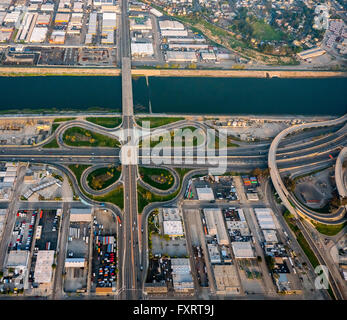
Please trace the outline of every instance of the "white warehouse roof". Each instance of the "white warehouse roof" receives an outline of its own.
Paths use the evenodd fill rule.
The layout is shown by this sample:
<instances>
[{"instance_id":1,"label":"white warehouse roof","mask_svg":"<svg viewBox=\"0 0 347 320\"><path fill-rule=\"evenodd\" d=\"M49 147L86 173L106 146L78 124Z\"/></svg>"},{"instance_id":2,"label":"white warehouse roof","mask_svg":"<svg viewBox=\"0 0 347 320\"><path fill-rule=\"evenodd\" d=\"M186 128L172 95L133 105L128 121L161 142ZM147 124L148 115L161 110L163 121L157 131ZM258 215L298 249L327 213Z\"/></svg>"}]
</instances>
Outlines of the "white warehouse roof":
<instances>
[{"instance_id":1,"label":"white warehouse roof","mask_svg":"<svg viewBox=\"0 0 347 320\"><path fill-rule=\"evenodd\" d=\"M27 250L11 250L8 256L8 258L6 266L9 267L28 267L29 251Z\"/></svg>"},{"instance_id":2,"label":"white warehouse roof","mask_svg":"<svg viewBox=\"0 0 347 320\"><path fill-rule=\"evenodd\" d=\"M55 251L53 250L39 250L37 256L37 258L35 268L34 279L35 277L35 282L40 283L49 283L51 282L52 274L52 265L54 261L54 255Z\"/></svg>"},{"instance_id":3,"label":"white warehouse roof","mask_svg":"<svg viewBox=\"0 0 347 320\"><path fill-rule=\"evenodd\" d=\"M178 221L181 219L180 210L176 207L169 207L171 208L166 207L161 209L162 210L163 220L166 221Z\"/></svg>"},{"instance_id":4,"label":"white warehouse roof","mask_svg":"<svg viewBox=\"0 0 347 320\"><path fill-rule=\"evenodd\" d=\"M263 230L262 229L264 237L266 242L277 243L278 243L278 239L276 233L276 231L274 230L265 230L267 229Z\"/></svg>"},{"instance_id":5,"label":"white warehouse roof","mask_svg":"<svg viewBox=\"0 0 347 320\"><path fill-rule=\"evenodd\" d=\"M254 211L257 217L257 219L261 229L276 229L276 228L272 215L272 210L269 208L254 208Z\"/></svg>"},{"instance_id":6,"label":"white warehouse roof","mask_svg":"<svg viewBox=\"0 0 347 320\"><path fill-rule=\"evenodd\" d=\"M161 30L161 35L164 37L187 37L188 35L188 31L186 30Z\"/></svg>"},{"instance_id":7,"label":"white warehouse roof","mask_svg":"<svg viewBox=\"0 0 347 320\"><path fill-rule=\"evenodd\" d=\"M160 17L164 15L161 13L161 12L154 8L151 8L150 10L150 14L151 13L157 17Z\"/></svg>"},{"instance_id":8,"label":"white warehouse roof","mask_svg":"<svg viewBox=\"0 0 347 320\"><path fill-rule=\"evenodd\" d=\"M132 55L144 55L148 56L149 55L153 55L154 53L153 47L152 43L133 43L132 41L131 46L131 51Z\"/></svg>"},{"instance_id":9,"label":"white warehouse roof","mask_svg":"<svg viewBox=\"0 0 347 320\"><path fill-rule=\"evenodd\" d=\"M201 188L196 188L197 193L199 201L200 200L213 200L215 199L214 194L211 188L206 186L207 187Z\"/></svg>"},{"instance_id":10,"label":"white warehouse roof","mask_svg":"<svg viewBox=\"0 0 347 320\"><path fill-rule=\"evenodd\" d=\"M33 31L30 38L30 42L37 43L43 42L45 41L48 30L48 28L44 27L34 27Z\"/></svg>"},{"instance_id":11,"label":"white warehouse roof","mask_svg":"<svg viewBox=\"0 0 347 320\"><path fill-rule=\"evenodd\" d=\"M68 267L75 268L83 268L85 265L85 259L83 258L66 258L65 261L65 267L68 268Z\"/></svg>"},{"instance_id":12,"label":"white warehouse roof","mask_svg":"<svg viewBox=\"0 0 347 320\"><path fill-rule=\"evenodd\" d=\"M164 233L170 236L183 236L183 229L182 222L180 221L163 221Z\"/></svg>"},{"instance_id":13,"label":"white warehouse roof","mask_svg":"<svg viewBox=\"0 0 347 320\"><path fill-rule=\"evenodd\" d=\"M236 259L237 258L254 258L255 256L250 242L232 242L232 248Z\"/></svg>"},{"instance_id":14,"label":"white warehouse roof","mask_svg":"<svg viewBox=\"0 0 347 320\"><path fill-rule=\"evenodd\" d=\"M172 260L171 258L172 276L174 289L177 290L193 289L194 287L193 279L192 278L190 266L189 259L183 258L173 258Z\"/></svg>"},{"instance_id":15,"label":"white warehouse roof","mask_svg":"<svg viewBox=\"0 0 347 320\"><path fill-rule=\"evenodd\" d=\"M208 249L209 253L210 260L212 264L214 264L221 263L221 257L217 247L217 245L213 244L207 244Z\"/></svg>"},{"instance_id":16,"label":"white warehouse roof","mask_svg":"<svg viewBox=\"0 0 347 320\"><path fill-rule=\"evenodd\" d=\"M116 13L114 12L103 12L103 20L114 20L115 22L116 18Z\"/></svg>"},{"instance_id":17,"label":"white warehouse roof","mask_svg":"<svg viewBox=\"0 0 347 320\"><path fill-rule=\"evenodd\" d=\"M203 210L206 218L206 222L208 231L210 235L216 235L218 243L219 244L229 245L229 241L221 209L217 208L207 208Z\"/></svg>"},{"instance_id":18,"label":"white warehouse roof","mask_svg":"<svg viewBox=\"0 0 347 320\"><path fill-rule=\"evenodd\" d=\"M162 20L164 21L159 21L159 25L161 30L183 30L185 29L183 24L177 21L173 20Z\"/></svg>"}]
</instances>

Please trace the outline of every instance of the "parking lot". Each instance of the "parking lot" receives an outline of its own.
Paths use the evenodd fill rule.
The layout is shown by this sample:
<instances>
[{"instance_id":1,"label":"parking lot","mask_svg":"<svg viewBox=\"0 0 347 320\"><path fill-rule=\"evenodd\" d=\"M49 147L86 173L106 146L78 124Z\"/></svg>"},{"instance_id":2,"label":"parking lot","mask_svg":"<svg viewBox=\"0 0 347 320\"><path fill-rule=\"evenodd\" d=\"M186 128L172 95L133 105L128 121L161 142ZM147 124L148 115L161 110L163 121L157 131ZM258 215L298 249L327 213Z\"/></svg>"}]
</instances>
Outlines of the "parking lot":
<instances>
[{"instance_id":1,"label":"parking lot","mask_svg":"<svg viewBox=\"0 0 347 320\"><path fill-rule=\"evenodd\" d=\"M57 210L40 210L40 219L39 224L37 228L37 234L40 234L40 238L36 240L35 247L39 250L55 250L56 252L57 246L58 234L59 230L60 218L58 215Z\"/></svg>"},{"instance_id":2,"label":"parking lot","mask_svg":"<svg viewBox=\"0 0 347 320\"><path fill-rule=\"evenodd\" d=\"M117 264L117 248L115 234L115 218L108 212L104 212L104 210L100 210L96 212L96 216L93 221L93 230L94 236L93 251L92 274L92 291L97 291L97 288L109 288L111 293L114 288L115 290L118 273Z\"/></svg>"},{"instance_id":3,"label":"parking lot","mask_svg":"<svg viewBox=\"0 0 347 320\"><path fill-rule=\"evenodd\" d=\"M37 215L37 210L32 211L30 210L18 210L17 215L13 231L11 240L9 246L9 250L30 250L33 237L34 228Z\"/></svg>"},{"instance_id":4,"label":"parking lot","mask_svg":"<svg viewBox=\"0 0 347 320\"><path fill-rule=\"evenodd\" d=\"M168 241L161 237L157 235L152 235L152 251L153 255L159 254L163 255L167 255L171 257L186 257L187 255L186 240L184 239L172 239Z\"/></svg>"}]
</instances>

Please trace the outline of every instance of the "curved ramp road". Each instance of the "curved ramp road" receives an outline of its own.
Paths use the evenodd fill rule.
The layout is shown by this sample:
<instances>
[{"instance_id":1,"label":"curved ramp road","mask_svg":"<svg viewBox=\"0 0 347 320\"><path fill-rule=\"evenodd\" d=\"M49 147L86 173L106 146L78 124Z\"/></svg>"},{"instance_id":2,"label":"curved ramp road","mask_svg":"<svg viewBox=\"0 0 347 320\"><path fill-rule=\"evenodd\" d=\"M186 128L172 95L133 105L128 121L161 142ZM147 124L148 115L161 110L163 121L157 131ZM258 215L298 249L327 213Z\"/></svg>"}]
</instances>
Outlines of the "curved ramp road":
<instances>
[{"instance_id":1,"label":"curved ramp road","mask_svg":"<svg viewBox=\"0 0 347 320\"><path fill-rule=\"evenodd\" d=\"M341 124L345 123L347 119L347 115L345 115L337 119L326 121L310 123L294 126L288 128L284 130L278 135L275 138L271 144L269 151L268 158L268 165L270 170L270 174L272 181L277 193L288 210L296 217L298 217L298 214L308 218L329 224L335 224L340 223L345 220L344 216L345 212L339 212L335 214L327 215L322 215L308 210L300 206L300 210L296 210L291 204L289 200L295 200L291 196L289 192L286 188L282 180L277 166L276 155L278 146L282 139L289 134L301 130L310 128L330 126Z\"/></svg>"},{"instance_id":2,"label":"curved ramp road","mask_svg":"<svg viewBox=\"0 0 347 320\"><path fill-rule=\"evenodd\" d=\"M339 154L336 161L335 171L335 175L336 185L340 197L345 198L347 197L347 169L343 169L343 163L345 160L347 156L347 147L344 147Z\"/></svg>"}]
</instances>

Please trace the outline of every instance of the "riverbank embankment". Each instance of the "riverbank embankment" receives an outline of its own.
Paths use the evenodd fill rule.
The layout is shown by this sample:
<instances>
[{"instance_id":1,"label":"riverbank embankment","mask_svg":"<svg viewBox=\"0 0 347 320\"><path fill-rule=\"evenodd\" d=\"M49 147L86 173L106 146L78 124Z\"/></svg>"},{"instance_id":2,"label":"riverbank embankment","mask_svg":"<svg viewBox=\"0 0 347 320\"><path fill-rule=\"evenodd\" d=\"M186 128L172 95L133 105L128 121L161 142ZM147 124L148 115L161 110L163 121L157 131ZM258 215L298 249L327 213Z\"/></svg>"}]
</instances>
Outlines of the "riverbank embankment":
<instances>
[{"instance_id":1,"label":"riverbank embankment","mask_svg":"<svg viewBox=\"0 0 347 320\"><path fill-rule=\"evenodd\" d=\"M335 71L296 71L280 70L276 71L262 70L194 70L162 69L132 69L132 75L139 76L147 76L170 77L216 77L253 78L271 78L275 77L282 78L316 78L339 77L347 77L347 72Z\"/></svg>"},{"instance_id":2,"label":"riverbank embankment","mask_svg":"<svg viewBox=\"0 0 347 320\"><path fill-rule=\"evenodd\" d=\"M347 77L347 72L341 71L300 71L278 70L203 70L171 69L139 69L131 69L132 76L162 77L217 77L254 78L271 78L275 77L282 78L316 78L339 77ZM72 68L50 67L0 67L0 76L56 76L60 75L65 76L121 76L121 70L116 68Z\"/></svg>"}]
</instances>

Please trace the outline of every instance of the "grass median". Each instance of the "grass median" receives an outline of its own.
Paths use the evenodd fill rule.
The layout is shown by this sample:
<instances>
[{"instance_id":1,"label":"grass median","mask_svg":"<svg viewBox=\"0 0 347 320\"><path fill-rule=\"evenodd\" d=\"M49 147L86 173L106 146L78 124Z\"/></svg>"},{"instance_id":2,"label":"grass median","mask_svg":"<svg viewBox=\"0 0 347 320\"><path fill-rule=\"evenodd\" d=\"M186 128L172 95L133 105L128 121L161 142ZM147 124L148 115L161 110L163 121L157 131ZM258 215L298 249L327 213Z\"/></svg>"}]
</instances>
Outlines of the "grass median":
<instances>
[{"instance_id":1,"label":"grass median","mask_svg":"<svg viewBox=\"0 0 347 320\"><path fill-rule=\"evenodd\" d=\"M73 117L67 117L63 118L57 118L53 120L53 123L57 123L64 122L72 120L74 120L77 118Z\"/></svg>"},{"instance_id":2,"label":"grass median","mask_svg":"<svg viewBox=\"0 0 347 320\"><path fill-rule=\"evenodd\" d=\"M103 127L110 128L114 128L119 126L122 122L122 118L120 117L88 117L85 119L89 122L99 125Z\"/></svg>"},{"instance_id":3,"label":"grass median","mask_svg":"<svg viewBox=\"0 0 347 320\"><path fill-rule=\"evenodd\" d=\"M198 140L203 142L205 138L205 133L203 130L193 126L188 126L186 127L180 128L169 131L171 139L171 147L175 147L175 138L177 141L177 146L185 147L187 143L187 147L192 147L190 146L196 147L198 144ZM149 144L150 148L154 148L164 141L164 137L160 134L156 134L153 132L150 137L145 138L147 145L150 138ZM165 147L169 146L168 137L165 136L166 140L165 143ZM139 147L144 147L142 138L139 143ZM182 140L177 140L180 139Z\"/></svg>"},{"instance_id":4,"label":"grass median","mask_svg":"<svg viewBox=\"0 0 347 320\"><path fill-rule=\"evenodd\" d=\"M142 122L145 121L149 121L150 123L150 128L154 128L162 126L179 121L184 120L186 119L182 117L143 117L137 119L136 122L138 125L142 126Z\"/></svg>"},{"instance_id":5,"label":"grass median","mask_svg":"<svg viewBox=\"0 0 347 320\"><path fill-rule=\"evenodd\" d=\"M347 224L347 222L336 225L326 225L321 223L315 222L313 222L313 224L319 233L329 236L334 236L340 232Z\"/></svg>"},{"instance_id":6,"label":"grass median","mask_svg":"<svg viewBox=\"0 0 347 320\"><path fill-rule=\"evenodd\" d=\"M81 147L108 147L112 148L121 146L118 140L103 135L80 127L73 127L66 130L63 135L63 139L64 143L70 146Z\"/></svg>"},{"instance_id":7,"label":"grass median","mask_svg":"<svg viewBox=\"0 0 347 320\"><path fill-rule=\"evenodd\" d=\"M159 168L155 168L139 167L139 171L141 178L143 181L151 186L161 190L167 190L171 188L174 184L174 178L172 174L171 174L169 170Z\"/></svg>"},{"instance_id":8,"label":"grass median","mask_svg":"<svg viewBox=\"0 0 347 320\"><path fill-rule=\"evenodd\" d=\"M183 177L190 171L193 169L179 168L175 168L176 172L178 173L180 178L179 187L176 191L169 195L165 196L158 195L153 193L139 185L137 186L138 206L138 210L139 214L141 214L144 208L149 204L153 202L162 202L169 201L175 198L177 195L181 190Z\"/></svg>"},{"instance_id":9,"label":"grass median","mask_svg":"<svg viewBox=\"0 0 347 320\"><path fill-rule=\"evenodd\" d=\"M305 253L314 268L319 265L319 262L317 258L311 248L298 226L297 226L293 215L287 210L283 215L286 221L290 228L293 232L294 233L299 244Z\"/></svg>"},{"instance_id":10,"label":"grass median","mask_svg":"<svg viewBox=\"0 0 347 320\"><path fill-rule=\"evenodd\" d=\"M86 169L90 167L90 165L85 165L73 164L68 166L69 168L74 174L77 180L79 186L84 195L93 200L100 202L107 202L112 203L116 205L122 210L124 206L124 202L123 187L119 186L105 195L99 196L95 196L91 195L85 191L82 187L81 182L81 178L82 174Z\"/></svg>"},{"instance_id":11,"label":"grass median","mask_svg":"<svg viewBox=\"0 0 347 320\"><path fill-rule=\"evenodd\" d=\"M87 177L87 181L90 188L94 190L102 190L108 187L114 183L119 179L121 172L121 166L111 166L107 167L99 168L91 172Z\"/></svg>"},{"instance_id":12,"label":"grass median","mask_svg":"<svg viewBox=\"0 0 347 320\"><path fill-rule=\"evenodd\" d=\"M41 148L59 148L59 146L55 137L53 140L48 143L42 146L44 147Z\"/></svg>"}]
</instances>

